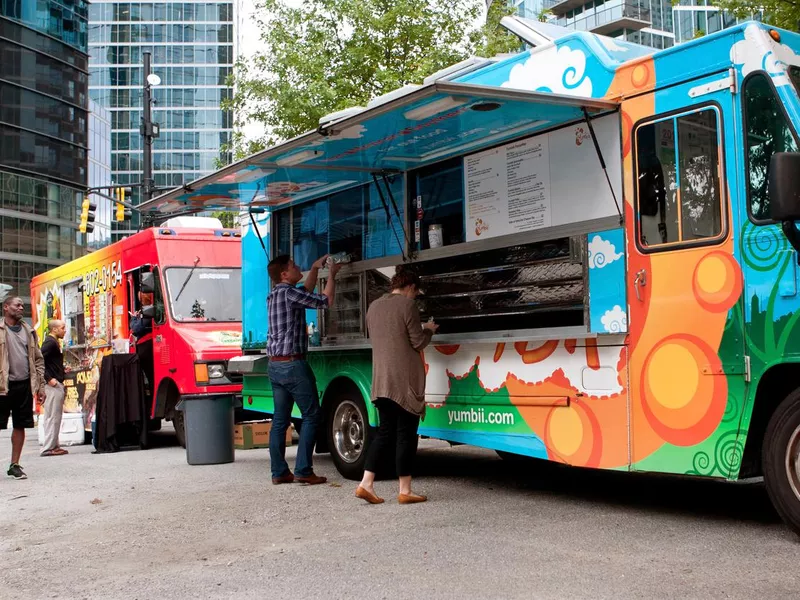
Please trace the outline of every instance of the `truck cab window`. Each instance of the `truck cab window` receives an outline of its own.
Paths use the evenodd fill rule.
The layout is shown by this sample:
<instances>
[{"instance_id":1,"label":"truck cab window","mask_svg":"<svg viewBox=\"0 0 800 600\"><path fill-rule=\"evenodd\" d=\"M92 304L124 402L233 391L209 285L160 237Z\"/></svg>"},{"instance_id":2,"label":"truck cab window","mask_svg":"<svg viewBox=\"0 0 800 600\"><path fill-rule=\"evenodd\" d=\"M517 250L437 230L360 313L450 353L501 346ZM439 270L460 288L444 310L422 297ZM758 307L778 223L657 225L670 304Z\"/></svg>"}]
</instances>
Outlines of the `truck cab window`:
<instances>
[{"instance_id":1,"label":"truck cab window","mask_svg":"<svg viewBox=\"0 0 800 600\"><path fill-rule=\"evenodd\" d=\"M758 74L747 80L744 86L746 154L749 211L755 221L769 221L768 169L772 155L777 152L798 152L798 146L796 140L767 76Z\"/></svg>"},{"instance_id":2,"label":"truck cab window","mask_svg":"<svg viewBox=\"0 0 800 600\"><path fill-rule=\"evenodd\" d=\"M720 145L717 112L713 108L699 111L643 125L636 129L637 191L637 209L640 246L647 248L718 238L722 233L722 198L720 176Z\"/></svg>"}]
</instances>

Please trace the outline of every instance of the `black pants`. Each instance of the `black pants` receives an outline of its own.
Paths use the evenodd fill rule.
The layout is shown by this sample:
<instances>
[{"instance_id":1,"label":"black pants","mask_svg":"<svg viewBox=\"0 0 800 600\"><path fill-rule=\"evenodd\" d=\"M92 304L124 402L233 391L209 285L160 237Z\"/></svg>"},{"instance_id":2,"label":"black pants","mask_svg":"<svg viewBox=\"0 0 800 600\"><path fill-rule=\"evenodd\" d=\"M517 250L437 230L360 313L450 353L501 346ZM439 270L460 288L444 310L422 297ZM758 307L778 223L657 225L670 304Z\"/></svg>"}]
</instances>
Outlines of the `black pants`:
<instances>
[{"instance_id":1,"label":"black pants","mask_svg":"<svg viewBox=\"0 0 800 600\"><path fill-rule=\"evenodd\" d=\"M139 358L139 365L147 380L147 385L152 395L155 395L154 382L154 364L153 343L151 339L146 341L136 343L136 353Z\"/></svg>"},{"instance_id":2,"label":"black pants","mask_svg":"<svg viewBox=\"0 0 800 600\"><path fill-rule=\"evenodd\" d=\"M405 410L392 400L385 398L377 398L374 403L378 409L380 422L377 436L369 450L365 466L366 471L378 472L382 462L394 443L395 446L396 476L401 477L411 475L418 442L418 428L420 420L419 416Z\"/></svg>"}]
</instances>

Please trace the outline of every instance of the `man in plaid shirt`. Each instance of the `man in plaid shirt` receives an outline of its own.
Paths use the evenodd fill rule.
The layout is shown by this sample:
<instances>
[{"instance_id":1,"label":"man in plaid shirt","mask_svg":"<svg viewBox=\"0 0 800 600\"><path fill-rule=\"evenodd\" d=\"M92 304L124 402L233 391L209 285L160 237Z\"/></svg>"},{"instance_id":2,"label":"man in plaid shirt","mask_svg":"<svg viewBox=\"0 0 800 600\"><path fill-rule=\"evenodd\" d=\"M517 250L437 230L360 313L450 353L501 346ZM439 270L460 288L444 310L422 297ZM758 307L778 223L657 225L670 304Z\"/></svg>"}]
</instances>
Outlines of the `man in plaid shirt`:
<instances>
[{"instance_id":1,"label":"man in plaid shirt","mask_svg":"<svg viewBox=\"0 0 800 600\"><path fill-rule=\"evenodd\" d=\"M305 313L306 309L329 309L334 303L335 277L342 265L332 264L326 286L322 294L314 293L319 271L328 259L327 254L314 263L302 287L296 287L302 278L301 272L290 256L277 256L267 265L273 288L267 299L268 311L268 331L267 350L269 357L268 371L273 391L274 412L270 436L270 453L273 484L291 483L295 481L312 485L325 483L327 479L313 473L312 456L321 413L315 377L306 360L308 341ZM295 401L300 409L302 421L294 475L285 460L285 433L290 424L291 414Z\"/></svg>"}]
</instances>

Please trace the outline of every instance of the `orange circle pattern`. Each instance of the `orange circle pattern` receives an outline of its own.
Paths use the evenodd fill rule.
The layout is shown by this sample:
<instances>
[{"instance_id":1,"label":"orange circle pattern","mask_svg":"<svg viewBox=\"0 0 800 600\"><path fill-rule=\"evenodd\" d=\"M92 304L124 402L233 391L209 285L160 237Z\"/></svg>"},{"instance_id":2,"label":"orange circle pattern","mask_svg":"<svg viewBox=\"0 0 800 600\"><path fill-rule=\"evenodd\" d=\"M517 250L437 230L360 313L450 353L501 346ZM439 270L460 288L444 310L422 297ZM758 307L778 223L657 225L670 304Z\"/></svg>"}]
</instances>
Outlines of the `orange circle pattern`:
<instances>
[{"instance_id":1,"label":"orange circle pattern","mask_svg":"<svg viewBox=\"0 0 800 600\"><path fill-rule=\"evenodd\" d=\"M566 463L591 467L599 466L602 453L602 433L598 419L587 405L574 399L569 406L553 408L547 416L544 429L546 446L557 457Z\"/></svg>"},{"instance_id":2,"label":"orange circle pattern","mask_svg":"<svg viewBox=\"0 0 800 600\"><path fill-rule=\"evenodd\" d=\"M727 400L727 379L723 373L722 365L717 353L700 338L687 334L675 334L664 339L654 346L645 360L641 376L641 399L643 412L653 430L666 442L679 446L691 446L707 438L717 426L723 415Z\"/></svg>"},{"instance_id":3,"label":"orange circle pattern","mask_svg":"<svg viewBox=\"0 0 800 600\"><path fill-rule=\"evenodd\" d=\"M707 311L717 313L726 311L733 307L741 294L743 286L742 274L740 267L731 254L721 251L712 251L699 261L695 269L692 279L692 286L694 295L699 304Z\"/></svg>"}]
</instances>

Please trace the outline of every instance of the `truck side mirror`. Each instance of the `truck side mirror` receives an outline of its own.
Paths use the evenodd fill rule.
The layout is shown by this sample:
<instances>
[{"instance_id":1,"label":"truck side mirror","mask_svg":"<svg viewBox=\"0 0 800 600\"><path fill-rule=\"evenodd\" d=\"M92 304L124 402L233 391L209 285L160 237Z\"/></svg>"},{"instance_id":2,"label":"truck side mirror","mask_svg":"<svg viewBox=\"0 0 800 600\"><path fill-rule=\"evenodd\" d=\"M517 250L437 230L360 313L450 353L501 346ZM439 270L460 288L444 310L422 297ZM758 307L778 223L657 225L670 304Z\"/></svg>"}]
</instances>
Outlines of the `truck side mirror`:
<instances>
[{"instance_id":1,"label":"truck side mirror","mask_svg":"<svg viewBox=\"0 0 800 600\"><path fill-rule=\"evenodd\" d=\"M768 179L768 184L770 208L770 215L772 219L781 223L783 231L790 243L798 253L798 257L800 261L800 235L795 224L800 218L800 153L776 153L771 157Z\"/></svg>"},{"instance_id":2,"label":"truck side mirror","mask_svg":"<svg viewBox=\"0 0 800 600\"><path fill-rule=\"evenodd\" d=\"M155 292L155 283L154 274L151 272L141 274L141 278L140 287L142 293L151 294Z\"/></svg>"},{"instance_id":3,"label":"truck side mirror","mask_svg":"<svg viewBox=\"0 0 800 600\"><path fill-rule=\"evenodd\" d=\"M156 314L156 310L154 305L147 305L142 307L142 316L151 319L155 318Z\"/></svg>"}]
</instances>

